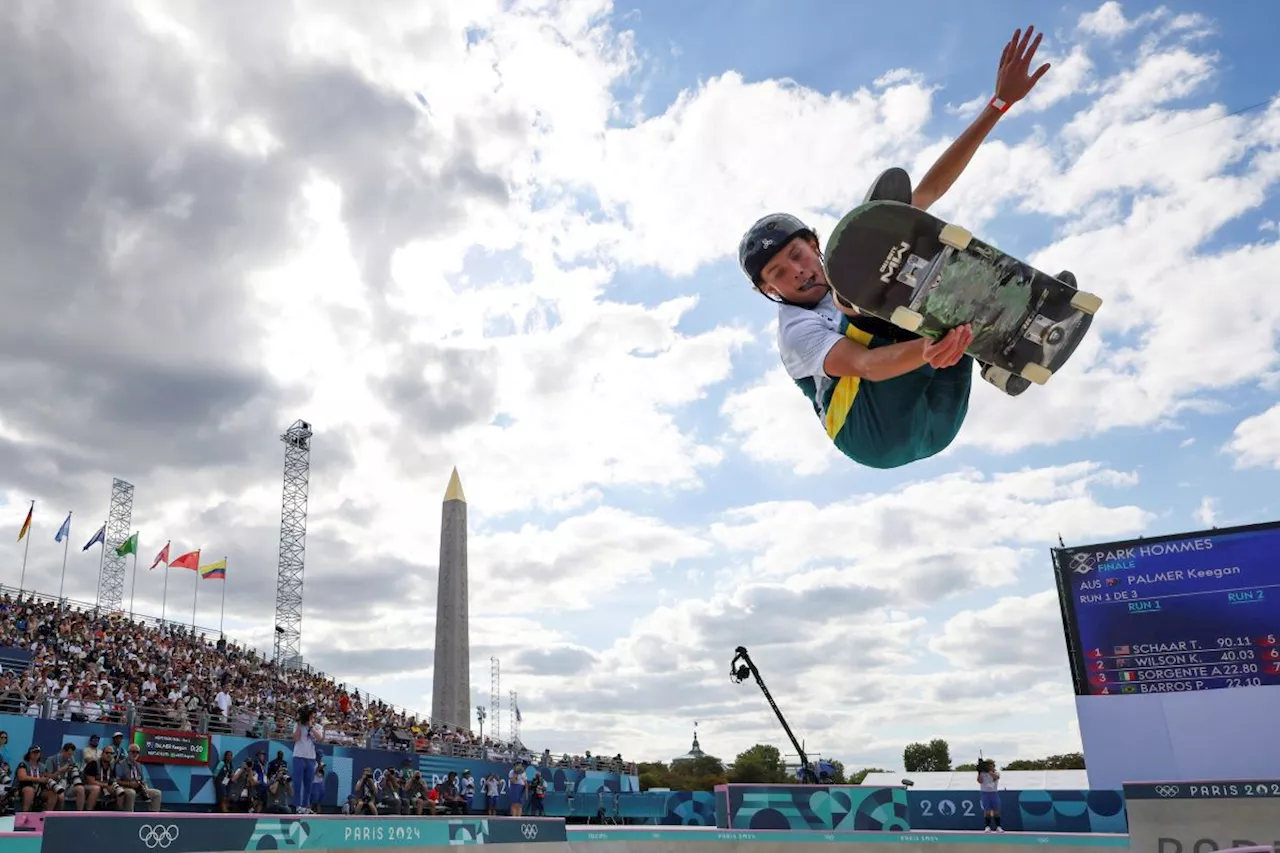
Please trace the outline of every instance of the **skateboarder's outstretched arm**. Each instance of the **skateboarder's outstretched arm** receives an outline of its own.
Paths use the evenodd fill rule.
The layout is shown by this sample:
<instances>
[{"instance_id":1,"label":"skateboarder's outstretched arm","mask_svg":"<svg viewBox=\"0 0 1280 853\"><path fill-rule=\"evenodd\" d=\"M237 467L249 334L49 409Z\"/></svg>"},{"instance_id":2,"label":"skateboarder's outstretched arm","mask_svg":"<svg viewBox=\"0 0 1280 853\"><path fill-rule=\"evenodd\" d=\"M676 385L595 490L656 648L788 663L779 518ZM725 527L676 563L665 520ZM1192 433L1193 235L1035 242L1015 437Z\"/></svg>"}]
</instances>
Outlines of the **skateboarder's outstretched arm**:
<instances>
[{"instance_id":1,"label":"skateboarder's outstretched arm","mask_svg":"<svg viewBox=\"0 0 1280 853\"><path fill-rule=\"evenodd\" d=\"M1024 35L1017 29L1004 48L998 69L994 96L978 117L945 151L920 181L912 196L912 206L926 210L945 194L968 165L974 154L1000 118L1012 105L1025 97L1051 66L1047 63L1042 65L1033 73L1029 73L1030 64L1041 42L1042 34L1035 34L1033 41L1034 26L1029 26Z\"/></svg>"},{"instance_id":2,"label":"skateboarder's outstretched arm","mask_svg":"<svg viewBox=\"0 0 1280 853\"><path fill-rule=\"evenodd\" d=\"M949 367L959 362L973 338L972 329L966 325L951 330L942 338L936 341L926 338L871 349L847 338L837 341L827 353L823 366L828 377L857 377L871 381L883 381L907 374L927 364L938 369Z\"/></svg>"}]
</instances>

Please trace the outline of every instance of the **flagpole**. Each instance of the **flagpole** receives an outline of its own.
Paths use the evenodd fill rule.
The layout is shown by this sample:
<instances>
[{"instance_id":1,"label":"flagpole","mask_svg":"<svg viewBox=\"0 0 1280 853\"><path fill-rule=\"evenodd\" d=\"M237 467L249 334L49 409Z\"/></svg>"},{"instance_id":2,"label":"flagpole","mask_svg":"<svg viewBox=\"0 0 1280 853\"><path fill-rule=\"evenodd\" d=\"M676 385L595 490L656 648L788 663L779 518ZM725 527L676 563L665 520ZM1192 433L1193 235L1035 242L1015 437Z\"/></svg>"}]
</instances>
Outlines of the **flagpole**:
<instances>
[{"instance_id":1,"label":"flagpole","mask_svg":"<svg viewBox=\"0 0 1280 853\"><path fill-rule=\"evenodd\" d=\"M134 604L136 591L137 565L138 552L140 549L140 538L135 544L133 555L134 556L133 567L133 575L131 588L130 617L132 619L134 615Z\"/></svg>"},{"instance_id":2,"label":"flagpole","mask_svg":"<svg viewBox=\"0 0 1280 853\"><path fill-rule=\"evenodd\" d=\"M68 557L69 546L71 531L70 524L71 512L69 512L67 523L67 533L64 539L64 558L60 586L59 597L59 601L62 601L64 597L65 577Z\"/></svg>"},{"instance_id":3,"label":"flagpole","mask_svg":"<svg viewBox=\"0 0 1280 853\"><path fill-rule=\"evenodd\" d=\"M197 557L196 561L197 567L195 573L195 588L193 594L193 603L192 626L194 629L196 622L196 603L198 599L198 592L200 579L199 564L199 557L200 551L197 551Z\"/></svg>"},{"instance_id":4,"label":"flagpole","mask_svg":"<svg viewBox=\"0 0 1280 853\"><path fill-rule=\"evenodd\" d=\"M167 598L167 582L170 569L167 562L165 565L165 575L164 588L162 598L162 623L165 623L165 618Z\"/></svg>"},{"instance_id":5,"label":"flagpole","mask_svg":"<svg viewBox=\"0 0 1280 853\"><path fill-rule=\"evenodd\" d=\"M220 635L224 635L224 627L226 591L226 556L223 557L224 568L223 587L221 608L220 617L220 627L219 629Z\"/></svg>"},{"instance_id":6,"label":"flagpole","mask_svg":"<svg viewBox=\"0 0 1280 853\"><path fill-rule=\"evenodd\" d=\"M21 596L25 583L25 573L31 538L31 532L28 528L25 534L26 544L24 550L24 556L22 566L19 591ZM29 514L30 519L33 514L35 500L32 499Z\"/></svg>"},{"instance_id":7,"label":"flagpole","mask_svg":"<svg viewBox=\"0 0 1280 853\"><path fill-rule=\"evenodd\" d=\"M99 576L97 586L97 594L95 600L95 612L100 604L102 570L105 563L105 550L107 546L105 541L106 531L105 532L106 522L104 521L102 530L103 534L103 538L101 542L100 557L100 563Z\"/></svg>"}]
</instances>

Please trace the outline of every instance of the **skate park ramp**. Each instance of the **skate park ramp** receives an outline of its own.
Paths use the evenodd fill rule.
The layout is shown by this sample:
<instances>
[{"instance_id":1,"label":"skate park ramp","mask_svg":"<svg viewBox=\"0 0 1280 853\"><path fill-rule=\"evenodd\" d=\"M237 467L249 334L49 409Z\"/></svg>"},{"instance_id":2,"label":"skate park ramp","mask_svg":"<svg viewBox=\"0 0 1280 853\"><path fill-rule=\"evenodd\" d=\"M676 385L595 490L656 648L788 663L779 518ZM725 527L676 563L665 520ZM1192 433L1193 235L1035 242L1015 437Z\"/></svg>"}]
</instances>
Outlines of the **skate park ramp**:
<instances>
[{"instance_id":1,"label":"skate park ramp","mask_svg":"<svg viewBox=\"0 0 1280 853\"><path fill-rule=\"evenodd\" d=\"M364 850L416 853L470 845L501 845L501 853L802 853L831 844L841 853L1012 853L1049 848L1045 853L1122 853L1224 853L1249 847L1248 853L1263 853L1280 840L1280 781L1246 781L1125 784L1130 834L1016 832L733 830L704 827L652 826L566 826L561 818L408 817L356 818L341 816L292 816L155 813L116 814L59 812L44 817L40 831L0 832L0 853L80 853L89 849L121 853L242 853L259 849L319 853Z\"/></svg>"},{"instance_id":2,"label":"skate park ramp","mask_svg":"<svg viewBox=\"0 0 1280 853\"><path fill-rule=\"evenodd\" d=\"M77 853L90 849L120 853L236 853L254 850L289 850L322 853L368 849L414 853L475 844L501 845L502 853L797 853L815 846L836 845L844 853L946 853L942 848L954 848L954 853L1053 847L1053 853L1078 853L1127 847L1126 835L951 832L833 832L782 830L742 831L700 827L566 827L560 818L353 818L341 816L194 815L169 813L101 814L54 813L45 818L42 832L15 833L13 848L0 840L0 853Z\"/></svg>"},{"instance_id":3,"label":"skate park ramp","mask_svg":"<svg viewBox=\"0 0 1280 853\"><path fill-rule=\"evenodd\" d=\"M568 833L568 853L805 853L829 846L843 853L982 853L993 849L1010 853L1050 848L1051 853L1119 853L1128 847L1127 836L1107 834L1058 834L955 832L854 831L831 833L814 831L771 830L755 831L721 830L702 828L647 827L623 828L608 827L597 830L572 828Z\"/></svg>"}]
</instances>

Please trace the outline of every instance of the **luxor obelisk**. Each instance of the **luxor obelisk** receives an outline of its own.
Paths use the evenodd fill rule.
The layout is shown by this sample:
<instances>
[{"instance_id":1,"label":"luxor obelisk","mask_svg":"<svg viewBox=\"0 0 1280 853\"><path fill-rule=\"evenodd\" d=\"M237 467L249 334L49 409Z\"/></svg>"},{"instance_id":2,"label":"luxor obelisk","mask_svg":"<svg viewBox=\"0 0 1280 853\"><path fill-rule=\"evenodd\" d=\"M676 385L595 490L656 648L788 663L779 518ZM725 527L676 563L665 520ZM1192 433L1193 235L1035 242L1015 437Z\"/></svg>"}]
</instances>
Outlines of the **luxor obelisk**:
<instances>
[{"instance_id":1,"label":"luxor obelisk","mask_svg":"<svg viewBox=\"0 0 1280 853\"><path fill-rule=\"evenodd\" d=\"M442 511L433 678L432 721L466 729L470 722L469 638L468 609L467 522L466 502L456 467L452 472L444 498Z\"/></svg>"}]
</instances>

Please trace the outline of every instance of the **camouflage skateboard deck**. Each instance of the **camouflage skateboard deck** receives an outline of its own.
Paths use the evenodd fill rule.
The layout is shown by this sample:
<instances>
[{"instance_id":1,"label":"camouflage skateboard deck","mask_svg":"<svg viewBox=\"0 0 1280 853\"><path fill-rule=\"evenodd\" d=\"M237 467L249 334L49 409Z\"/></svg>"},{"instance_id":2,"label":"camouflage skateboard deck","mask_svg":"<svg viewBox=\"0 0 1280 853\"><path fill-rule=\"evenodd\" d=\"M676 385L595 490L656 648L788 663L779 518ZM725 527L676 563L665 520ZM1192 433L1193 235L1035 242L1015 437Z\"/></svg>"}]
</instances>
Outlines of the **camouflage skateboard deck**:
<instances>
[{"instance_id":1,"label":"camouflage skateboard deck","mask_svg":"<svg viewBox=\"0 0 1280 853\"><path fill-rule=\"evenodd\" d=\"M891 201L874 201L855 208L837 224L827 243L824 261L829 282L838 297L859 309L924 337L939 338L956 326L970 323L975 336L967 352L979 362L1042 385L1067 362L1087 332L1102 299L1032 267L975 238L968 232L909 205Z\"/></svg>"}]
</instances>

